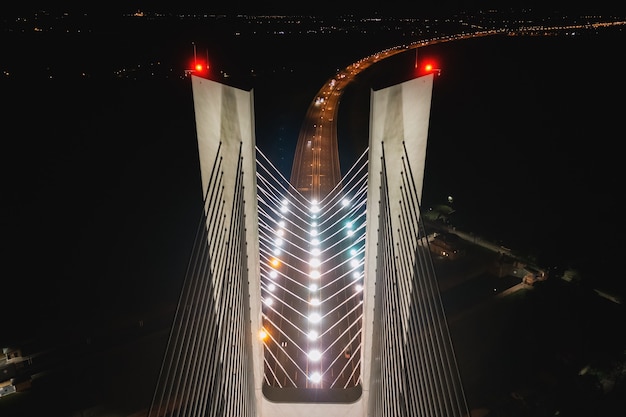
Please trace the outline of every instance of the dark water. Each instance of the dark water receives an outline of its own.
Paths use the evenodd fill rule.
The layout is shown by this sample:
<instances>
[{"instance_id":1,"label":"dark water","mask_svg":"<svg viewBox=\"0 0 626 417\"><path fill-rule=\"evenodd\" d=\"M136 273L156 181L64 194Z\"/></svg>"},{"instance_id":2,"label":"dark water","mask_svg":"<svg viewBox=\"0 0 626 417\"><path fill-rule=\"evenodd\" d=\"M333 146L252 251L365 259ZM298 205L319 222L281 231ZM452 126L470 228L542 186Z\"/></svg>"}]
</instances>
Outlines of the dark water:
<instances>
[{"instance_id":1,"label":"dark water","mask_svg":"<svg viewBox=\"0 0 626 417\"><path fill-rule=\"evenodd\" d=\"M620 137L622 129L620 121L624 108L619 99L626 89L619 76L625 68L614 51L625 41L622 34L620 39L599 37L586 39L504 39L486 52L477 41L477 49L464 50L466 61L450 63L465 80L448 86L442 85L434 102L431 140L433 157L427 167L434 171L425 184L425 201L432 201L447 192L454 197L460 228L502 241L504 245L534 255L542 266L579 267L594 283L625 289L615 278L616 261L624 248L618 237L621 233L616 185L621 177L619 156L615 151L616 138ZM438 112L439 106L446 106L449 112ZM601 70L589 70L601 62ZM467 74L476 81L468 83ZM448 92L454 95L445 102Z\"/></svg>"}]
</instances>

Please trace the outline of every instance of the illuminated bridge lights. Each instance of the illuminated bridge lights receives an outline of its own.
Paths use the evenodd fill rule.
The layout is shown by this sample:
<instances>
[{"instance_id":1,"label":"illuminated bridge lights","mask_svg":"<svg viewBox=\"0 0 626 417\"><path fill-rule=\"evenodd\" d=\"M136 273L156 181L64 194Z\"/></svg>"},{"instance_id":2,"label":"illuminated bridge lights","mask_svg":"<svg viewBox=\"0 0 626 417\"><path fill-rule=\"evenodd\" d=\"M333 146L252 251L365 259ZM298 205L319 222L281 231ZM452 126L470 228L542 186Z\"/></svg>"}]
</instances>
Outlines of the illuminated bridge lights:
<instances>
[{"instance_id":1,"label":"illuminated bridge lights","mask_svg":"<svg viewBox=\"0 0 626 417\"><path fill-rule=\"evenodd\" d=\"M320 322L322 318L320 314L316 312L313 312L308 316L308 320L312 323L318 323Z\"/></svg>"},{"instance_id":2,"label":"illuminated bridge lights","mask_svg":"<svg viewBox=\"0 0 626 417\"><path fill-rule=\"evenodd\" d=\"M320 373L316 371L311 374L309 378L312 382L317 383L318 383L321 381L321 377L322 378Z\"/></svg>"},{"instance_id":3,"label":"illuminated bridge lights","mask_svg":"<svg viewBox=\"0 0 626 417\"><path fill-rule=\"evenodd\" d=\"M308 356L308 357L311 361L316 362L320 360L322 355L320 351L316 349L309 351Z\"/></svg>"},{"instance_id":4,"label":"illuminated bridge lights","mask_svg":"<svg viewBox=\"0 0 626 417\"><path fill-rule=\"evenodd\" d=\"M259 332L259 338L262 340L266 340L268 338L268 334L266 330L263 327Z\"/></svg>"},{"instance_id":5,"label":"illuminated bridge lights","mask_svg":"<svg viewBox=\"0 0 626 417\"><path fill-rule=\"evenodd\" d=\"M262 265L261 286L263 295L262 322L272 328L270 338L264 340L264 383L274 388L321 389L355 387L361 382L360 356L354 353L361 352L362 298L355 293L362 291L365 213L367 158L361 158L353 170L353 175L344 178L343 191L338 189L322 199L309 200L298 192L271 167L261 167L269 173L258 180L259 228L268 231L259 234L262 259L267 261ZM275 302L270 306L265 305L270 298ZM271 286L279 277L280 284ZM347 357L345 351L353 352Z\"/></svg>"}]
</instances>

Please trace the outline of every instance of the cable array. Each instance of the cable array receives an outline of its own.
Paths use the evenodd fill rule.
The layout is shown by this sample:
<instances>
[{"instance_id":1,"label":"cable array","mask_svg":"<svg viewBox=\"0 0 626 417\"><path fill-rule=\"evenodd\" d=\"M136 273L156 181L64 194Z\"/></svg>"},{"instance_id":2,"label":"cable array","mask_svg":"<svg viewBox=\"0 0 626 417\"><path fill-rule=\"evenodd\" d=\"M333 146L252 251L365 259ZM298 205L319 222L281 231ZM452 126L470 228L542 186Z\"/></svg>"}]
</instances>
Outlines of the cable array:
<instances>
[{"instance_id":1,"label":"cable array","mask_svg":"<svg viewBox=\"0 0 626 417\"><path fill-rule=\"evenodd\" d=\"M367 189L367 151L361 156L339 184L321 201L309 200L289 183L257 148L257 187L259 219L260 272L263 327L260 334L264 347L264 384L279 388L326 389L343 389L361 384L361 346L365 235L365 220Z\"/></svg>"},{"instance_id":2,"label":"cable array","mask_svg":"<svg viewBox=\"0 0 626 417\"><path fill-rule=\"evenodd\" d=\"M195 240L169 338L165 354L148 417L176 416L256 416L256 406L250 346L250 318L248 300L248 272L246 266L245 206L243 196L242 167L237 165L232 209L227 214L224 199L224 185L222 148L220 147L213 163Z\"/></svg>"},{"instance_id":3,"label":"cable array","mask_svg":"<svg viewBox=\"0 0 626 417\"><path fill-rule=\"evenodd\" d=\"M379 244L376 255L376 273L377 287L374 310L373 343L373 368L371 382L370 415L385 417L406 416L434 416L459 417L469 415L441 299L428 241L421 215L421 208L413 172L407 156L406 144L402 143L404 151L400 167L397 161L387 161L383 144L381 177L380 216L377 240ZM391 211L388 172L392 163L395 170L400 169L402 181L400 186L401 196L399 213Z\"/></svg>"}]
</instances>

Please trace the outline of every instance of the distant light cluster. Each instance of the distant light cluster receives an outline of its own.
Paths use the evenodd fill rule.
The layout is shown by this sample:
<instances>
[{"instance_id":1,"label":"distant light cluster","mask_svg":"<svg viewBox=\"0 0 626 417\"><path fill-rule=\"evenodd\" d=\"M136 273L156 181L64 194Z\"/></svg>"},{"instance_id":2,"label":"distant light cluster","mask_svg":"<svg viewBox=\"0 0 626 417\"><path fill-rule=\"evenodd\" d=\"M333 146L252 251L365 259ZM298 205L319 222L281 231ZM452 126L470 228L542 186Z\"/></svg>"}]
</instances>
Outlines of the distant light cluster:
<instances>
[{"instance_id":1,"label":"distant light cluster","mask_svg":"<svg viewBox=\"0 0 626 417\"><path fill-rule=\"evenodd\" d=\"M623 18L604 19L599 16L546 16L542 18L525 13L501 13L496 11L452 16L444 19L420 19L416 18L339 16L335 17L226 15L156 13L139 10L119 16L120 22L98 19L95 15L65 13L55 14L42 11L30 16L3 20L0 24L0 31L16 40L22 38L28 43L40 39L52 43L75 43L90 49L90 43L99 37L107 40L115 34L124 42L131 42L158 28L161 23L187 25L196 23L202 27L209 27L212 33L245 42L256 38L261 42L270 42L274 37L301 39L338 33L374 39L384 36L391 42L415 45L434 40L457 39L459 35L470 37L474 34L495 33L542 36L593 34L612 28L620 30L626 22ZM104 62L100 64L78 62L74 64L35 62L31 65L9 58L0 63L2 78L23 77L50 79L72 79L108 78L138 81L150 79L183 79L187 76L183 63L169 52L158 49L147 56L145 51L138 51L135 57L116 58L121 62ZM298 69L279 62L277 68L238 68L240 76L252 78L264 73L292 73ZM234 68L218 68L210 74L214 78L227 78L234 72ZM271 60L261 63L251 63L247 65L274 65ZM57 59L54 54L49 59Z\"/></svg>"}]
</instances>

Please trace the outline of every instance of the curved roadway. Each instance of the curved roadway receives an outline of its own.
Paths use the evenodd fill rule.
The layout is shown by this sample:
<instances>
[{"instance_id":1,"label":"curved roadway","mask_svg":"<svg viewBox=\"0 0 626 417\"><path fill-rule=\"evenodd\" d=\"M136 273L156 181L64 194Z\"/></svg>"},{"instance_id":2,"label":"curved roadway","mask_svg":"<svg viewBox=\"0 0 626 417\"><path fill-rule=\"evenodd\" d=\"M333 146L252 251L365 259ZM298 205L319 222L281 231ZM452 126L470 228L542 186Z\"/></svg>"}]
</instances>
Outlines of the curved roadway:
<instances>
[{"instance_id":1,"label":"curved roadway","mask_svg":"<svg viewBox=\"0 0 626 417\"><path fill-rule=\"evenodd\" d=\"M409 50L439 43L503 33L503 31L490 31L450 36L417 42L408 45L391 48L364 58L340 71L321 88L309 107L302 125L295 151L291 174L290 183L310 201L319 201L325 198L341 180L341 175L338 151L337 136L337 121L339 102L348 84L352 82L357 75L379 61Z\"/></svg>"},{"instance_id":2,"label":"curved roadway","mask_svg":"<svg viewBox=\"0 0 626 417\"><path fill-rule=\"evenodd\" d=\"M357 75L379 61L416 48L447 42L493 35L510 35L551 32L576 28L588 28L595 25L544 28L530 27L513 30L491 30L438 37L388 49L366 57L340 71L322 86L309 107L302 125L295 151L290 181L291 185L298 190L307 201L299 201L303 213L307 211L306 207L325 204L321 202L328 197L329 203L336 198L332 192L342 181L339 160L337 134L338 107L344 91ZM305 328L308 294L309 269L308 260L311 256L308 231L316 226L317 222L309 224L305 214L299 219L289 221L296 226L288 228L289 242L293 247L287 252L292 254L285 258L283 274L290 279L281 292L282 296L275 294L281 301L280 316L276 317L270 313L267 317L280 328L282 334L289 335L290 341L297 341L301 329ZM304 392L304 396L294 394L302 388L314 388L316 384L298 381L299 370L309 369L306 354L295 346L281 342L281 346L266 345L266 372L271 368L271 375L266 374L266 381L276 377L280 367L284 373L283 382L268 383L267 388L286 392L282 395L272 391L286 402L319 401L319 396ZM333 288L332 294L340 294L348 288L343 270L329 268L335 272L319 277L321 286L326 281L336 283L337 288ZM336 311L348 297L322 297L321 301L328 311ZM354 387L362 380L359 374L344 380L341 385ZM330 373L339 375L343 373L344 359L331 366ZM322 250L324 256L320 256L322 265L335 256ZM287 377L292 379L295 390L284 390ZM352 309L361 309L359 305L352 305ZM350 320L359 320L359 313ZM359 334L362 324L357 324ZM344 323L347 329L351 323ZM291 360L286 357L286 352Z\"/></svg>"},{"instance_id":3,"label":"curved roadway","mask_svg":"<svg viewBox=\"0 0 626 417\"><path fill-rule=\"evenodd\" d=\"M340 71L321 88L309 107L302 125L295 151L291 174L290 183L310 200L322 200L341 180L337 140L337 119L339 102L347 85L360 73L381 60L412 49L447 42L493 35L506 35L543 34L581 29L594 29L625 25L626 22L597 22L574 25L547 27L541 26L531 26L514 29L496 29L449 35L414 42L408 45L393 47L361 59Z\"/></svg>"}]
</instances>

